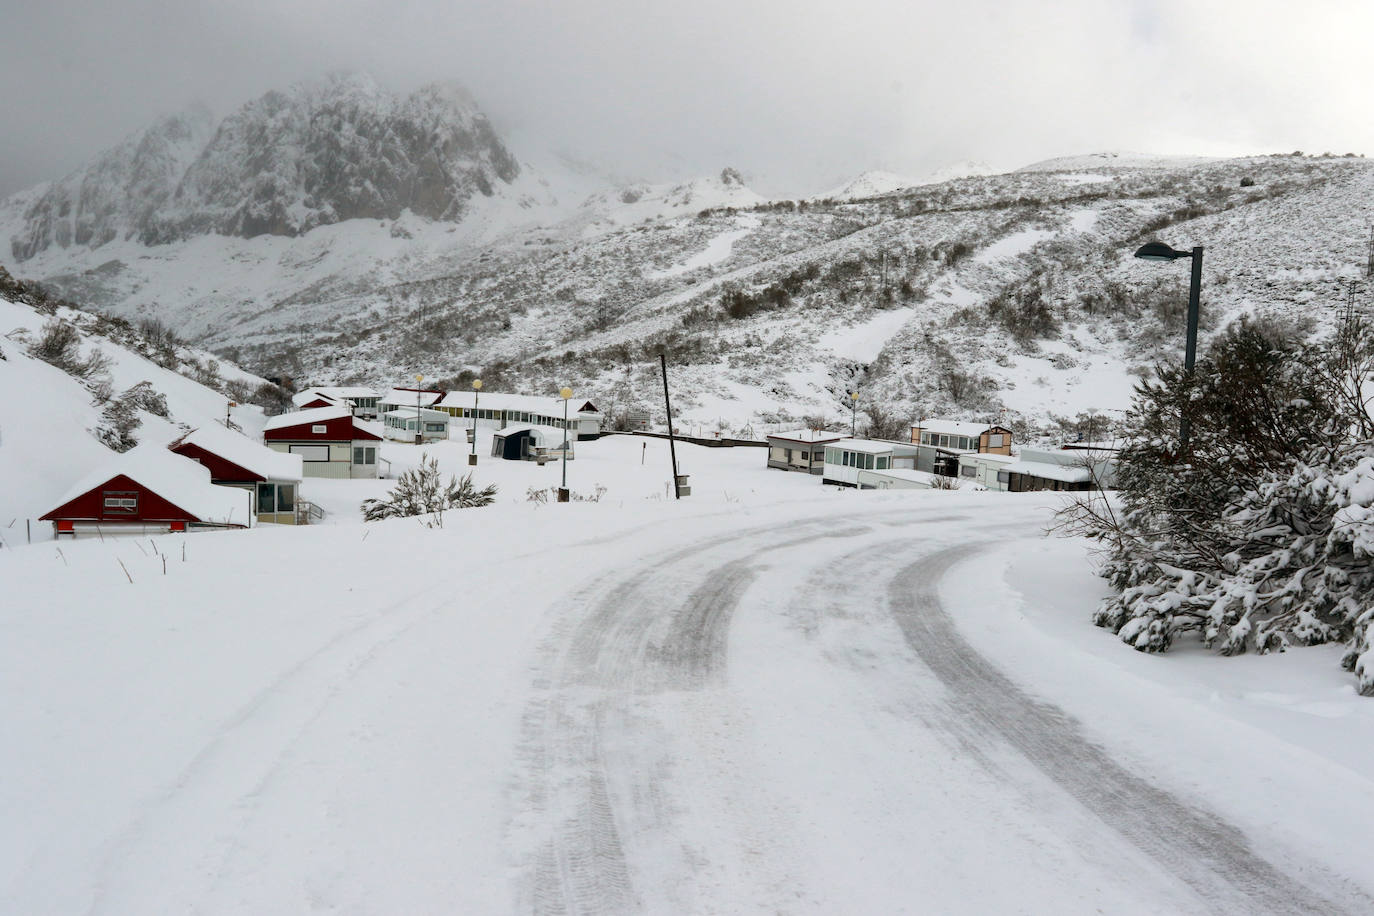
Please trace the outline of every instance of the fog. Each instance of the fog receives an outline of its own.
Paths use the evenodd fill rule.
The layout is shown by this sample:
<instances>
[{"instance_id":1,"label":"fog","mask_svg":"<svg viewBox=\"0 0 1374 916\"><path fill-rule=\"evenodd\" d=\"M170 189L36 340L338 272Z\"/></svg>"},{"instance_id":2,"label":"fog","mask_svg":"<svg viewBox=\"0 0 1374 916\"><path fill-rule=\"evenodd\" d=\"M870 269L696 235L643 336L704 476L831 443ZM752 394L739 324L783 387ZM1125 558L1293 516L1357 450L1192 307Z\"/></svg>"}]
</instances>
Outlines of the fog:
<instances>
[{"instance_id":1,"label":"fog","mask_svg":"<svg viewBox=\"0 0 1374 916\"><path fill-rule=\"evenodd\" d=\"M914 176L966 159L1009 168L1047 157L1104 150L1217 154L1286 151L1374 152L1374 122L1365 97L1374 69L1366 43L1374 25L1374 4L1358 1L1290 3L1183 0L1008 2L709 0L671 4L640 0L422 0L384 3L367 0L137 0L116 4L63 1L21 5L11 0L0 34L0 196L63 174L158 117L200 99L221 116L265 91L338 69L367 70L387 87L404 93L433 80L455 80L467 86L520 156L560 149L603 163L624 177L671 178L738 167L763 194L812 194L874 167Z\"/></svg>"}]
</instances>

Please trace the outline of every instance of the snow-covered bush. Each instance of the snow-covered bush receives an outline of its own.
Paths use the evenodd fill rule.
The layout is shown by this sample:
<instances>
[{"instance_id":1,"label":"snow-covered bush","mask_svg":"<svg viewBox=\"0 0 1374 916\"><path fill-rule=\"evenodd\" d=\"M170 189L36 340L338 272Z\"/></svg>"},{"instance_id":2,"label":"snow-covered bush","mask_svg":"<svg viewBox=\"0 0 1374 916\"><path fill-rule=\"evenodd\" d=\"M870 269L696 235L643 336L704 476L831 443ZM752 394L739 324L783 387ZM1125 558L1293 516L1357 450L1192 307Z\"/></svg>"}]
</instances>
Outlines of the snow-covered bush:
<instances>
[{"instance_id":1,"label":"snow-covered bush","mask_svg":"<svg viewBox=\"0 0 1374 916\"><path fill-rule=\"evenodd\" d=\"M497 489L493 484L480 489L473 484L471 473L460 479L451 476L447 484L442 482L436 459L427 457L422 459L420 466L405 472L399 477L395 486L385 499L366 499L361 506L364 521L375 521L384 519L430 515L428 523L431 527L442 527L445 510L486 506L494 502Z\"/></svg>"},{"instance_id":2,"label":"snow-covered bush","mask_svg":"<svg viewBox=\"0 0 1374 916\"><path fill-rule=\"evenodd\" d=\"M30 355L46 362L81 380L91 380L105 372L109 366L109 359L97 348L93 348L90 354L83 358L81 354L82 335L72 323L53 317L42 328L37 339L33 341L29 348Z\"/></svg>"},{"instance_id":3,"label":"snow-covered bush","mask_svg":"<svg viewBox=\"0 0 1374 916\"><path fill-rule=\"evenodd\" d=\"M1180 371L1158 370L1156 381L1141 385L1127 423L1134 437L1118 461L1119 505L1089 493L1060 513L1062 529L1096 538L1104 547L1103 574L1118 590L1097 609L1094 620L1140 651L1166 651L1180 635L1193 632L1223 655L1333 642L1349 646L1342 663L1359 676L1361 693L1374 696L1374 632L1374 428L1365 399L1374 370L1374 333L1354 318L1331 340L1311 347L1244 323L1220 337L1190 379ZM1185 450L1179 443L1178 423L1185 406L1193 432Z\"/></svg>"},{"instance_id":4,"label":"snow-covered bush","mask_svg":"<svg viewBox=\"0 0 1374 916\"><path fill-rule=\"evenodd\" d=\"M555 487L541 488L529 487L526 495L527 501L543 505L556 500L559 488ZM598 484L591 494L584 494L569 490L569 499L573 502L599 502L607 489L604 485Z\"/></svg>"},{"instance_id":5,"label":"snow-covered bush","mask_svg":"<svg viewBox=\"0 0 1374 916\"><path fill-rule=\"evenodd\" d=\"M165 396L152 387L151 382L144 380L132 386L120 395L120 400L126 401L136 408L165 419L169 417L169 410Z\"/></svg>"}]
</instances>

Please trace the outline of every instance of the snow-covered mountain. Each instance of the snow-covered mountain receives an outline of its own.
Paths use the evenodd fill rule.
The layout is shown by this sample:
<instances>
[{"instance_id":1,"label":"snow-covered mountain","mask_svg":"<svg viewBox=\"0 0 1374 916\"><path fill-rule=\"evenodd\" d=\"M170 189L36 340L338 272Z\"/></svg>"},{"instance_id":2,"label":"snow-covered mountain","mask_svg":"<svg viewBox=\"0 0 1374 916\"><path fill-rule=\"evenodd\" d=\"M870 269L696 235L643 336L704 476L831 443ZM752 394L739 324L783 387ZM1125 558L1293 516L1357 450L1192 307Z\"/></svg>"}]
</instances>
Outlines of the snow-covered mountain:
<instances>
[{"instance_id":1,"label":"snow-covered mountain","mask_svg":"<svg viewBox=\"0 0 1374 916\"><path fill-rule=\"evenodd\" d=\"M213 117L207 109L195 106L182 113L163 118L144 131L129 138L85 166L43 190L31 203L17 205L19 224L8 246L15 260L23 261L52 246L94 249L122 236L142 234L174 196L183 176L214 133Z\"/></svg>"},{"instance_id":2,"label":"snow-covered mountain","mask_svg":"<svg viewBox=\"0 0 1374 916\"><path fill-rule=\"evenodd\" d=\"M158 244L212 233L247 238L263 235L298 236L314 228L354 219L395 219L407 210L427 219L459 221L470 211L472 199L507 192L521 169L470 96L454 85L433 84L400 99L362 74L335 74L319 82L299 84L284 92L268 92L214 126L208 112L199 108L162 120L54 185L27 208L10 244L13 257L22 263L52 246L97 248L118 238Z\"/></svg>"},{"instance_id":3,"label":"snow-covered mountain","mask_svg":"<svg viewBox=\"0 0 1374 916\"><path fill-rule=\"evenodd\" d=\"M1204 334L1241 314L1273 310L1321 325L1340 310L1349 278L1364 269L1374 170L1362 157L1277 156L1225 159L1106 153L1049 160L1003 175L970 174L933 184L870 172L817 200L766 200L748 188L736 170L677 183L615 182L593 164L539 150L511 152L464 93L433 87L396 99L364 77L337 77L259 99L224 121L190 157L206 128L189 115L154 127L71 177L0 202L0 250L25 255L12 269L74 301L129 318L154 318L261 373L318 382L385 384L420 372L433 379L480 371L494 388L548 392L565 384L623 405L656 403L655 356L663 349L679 364L682 418L703 427L758 430L818 417L847 422L848 391L861 390L861 405L901 415L941 413L1033 423L1125 408L1134 382L1156 361L1177 358L1186 275L1130 258L1138 243L1156 235L1180 247L1205 244Z\"/></svg>"}]
</instances>

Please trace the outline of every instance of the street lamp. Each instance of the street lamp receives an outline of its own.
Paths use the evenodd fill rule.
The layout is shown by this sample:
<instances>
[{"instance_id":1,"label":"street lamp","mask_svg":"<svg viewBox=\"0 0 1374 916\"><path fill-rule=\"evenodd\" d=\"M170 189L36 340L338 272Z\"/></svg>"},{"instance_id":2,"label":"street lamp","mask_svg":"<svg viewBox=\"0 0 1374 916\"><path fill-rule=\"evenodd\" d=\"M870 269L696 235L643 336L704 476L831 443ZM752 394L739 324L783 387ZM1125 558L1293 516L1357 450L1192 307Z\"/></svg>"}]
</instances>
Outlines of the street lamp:
<instances>
[{"instance_id":1,"label":"street lamp","mask_svg":"<svg viewBox=\"0 0 1374 916\"><path fill-rule=\"evenodd\" d=\"M471 451L468 462L471 467L477 464L476 446L477 426L478 397L482 385L481 378L473 380L472 385L474 392L474 409L470 431L471 439Z\"/></svg>"},{"instance_id":2,"label":"street lamp","mask_svg":"<svg viewBox=\"0 0 1374 916\"><path fill-rule=\"evenodd\" d=\"M560 389L559 393L564 401L564 440L562 450L562 484L558 492L558 502L569 502L569 491L567 487L567 477L566 473L567 465L568 437L568 401L573 395L571 388L565 386Z\"/></svg>"},{"instance_id":3,"label":"street lamp","mask_svg":"<svg viewBox=\"0 0 1374 916\"><path fill-rule=\"evenodd\" d=\"M417 407L415 444L422 445L421 402L421 397L420 384L423 380L423 376L419 374L415 375L416 385L416 405Z\"/></svg>"},{"instance_id":4,"label":"street lamp","mask_svg":"<svg viewBox=\"0 0 1374 916\"><path fill-rule=\"evenodd\" d=\"M1203 250L1203 246L1194 246L1191 251L1175 250L1163 242L1152 241L1139 248L1135 253L1135 257L1144 260L1157 262L1172 261L1182 258L1192 258L1192 266L1187 317L1187 330L1184 369L1190 379L1194 370L1199 311ZM1180 428L1180 455L1187 451L1190 435L1190 425L1186 403L1181 411Z\"/></svg>"},{"instance_id":5,"label":"street lamp","mask_svg":"<svg viewBox=\"0 0 1374 916\"><path fill-rule=\"evenodd\" d=\"M850 393L851 405L851 438L856 435L856 407L859 394L856 390Z\"/></svg>"}]
</instances>

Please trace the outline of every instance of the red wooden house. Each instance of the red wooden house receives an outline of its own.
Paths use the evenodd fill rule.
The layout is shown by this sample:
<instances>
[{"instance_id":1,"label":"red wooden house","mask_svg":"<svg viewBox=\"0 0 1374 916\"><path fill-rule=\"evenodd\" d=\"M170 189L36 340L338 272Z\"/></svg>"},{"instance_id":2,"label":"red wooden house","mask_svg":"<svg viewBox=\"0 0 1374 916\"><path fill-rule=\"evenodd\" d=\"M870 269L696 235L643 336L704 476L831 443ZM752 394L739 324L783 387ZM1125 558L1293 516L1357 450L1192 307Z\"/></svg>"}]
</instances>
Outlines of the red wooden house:
<instances>
[{"instance_id":1,"label":"red wooden house","mask_svg":"<svg viewBox=\"0 0 1374 916\"><path fill-rule=\"evenodd\" d=\"M349 407L322 407L280 415L270 419L264 427L264 439L268 447L276 451L301 456L304 476L332 478L373 478L377 477L378 453L382 437L357 418Z\"/></svg>"},{"instance_id":2,"label":"red wooden house","mask_svg":"<svg viewBox=\"0 0 1374 916\"><path fill-rule=\"evenodd\" d=\"M211 424L194 430L168 446L171 451L202 464L209 470L212 483L243 488L252 493L257 521L281 524L295 524L306 516L297 512L299 487L303 477L302 460L298 455L284 454L217 424Z\"/></svg>"},{"instance_id":3,"label":"red wooden house","mask_svg":"<svg viewBox=\"0 0 1374 916\"><path fill-rule=\"evenodd\" d=\"M71 488L56 508L40 517L53 522L58 535L88 532L104 534L127 533L147 534L203 528L243 528L252 525L252 498L245 490L212 485L208 469L171 452L160 445L148 444L134 448L93 471Z\"/></svg>"}]
</instances>

